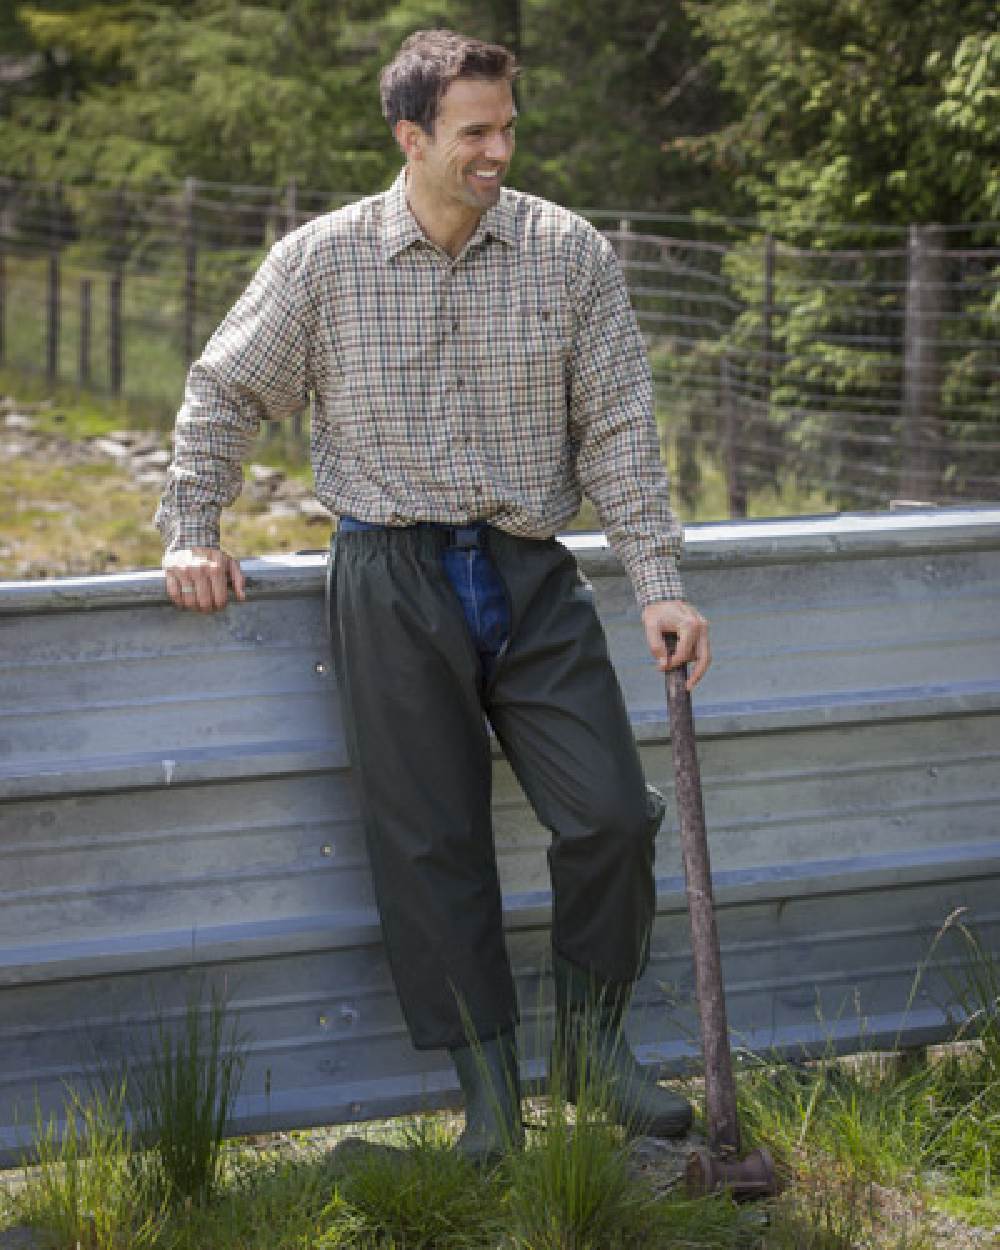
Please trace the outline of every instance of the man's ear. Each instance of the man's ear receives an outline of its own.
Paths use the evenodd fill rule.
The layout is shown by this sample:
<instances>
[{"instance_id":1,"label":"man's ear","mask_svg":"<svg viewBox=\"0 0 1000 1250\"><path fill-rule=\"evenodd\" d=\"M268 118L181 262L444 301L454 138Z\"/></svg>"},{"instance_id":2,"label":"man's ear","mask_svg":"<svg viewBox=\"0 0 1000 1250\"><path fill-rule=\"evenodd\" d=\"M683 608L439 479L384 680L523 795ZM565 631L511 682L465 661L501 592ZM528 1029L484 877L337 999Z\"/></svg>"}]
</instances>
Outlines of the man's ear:
<instances>
[{"instance_id":1,"label":"man's ear","mask_svg":"<svg viewBox=\"0 0 1000 1250\"><path fill-rule=\"evenodd\" d=\"M394 131L395 140L408 160L418 160L422 157L424 146L428 137L423 129L415 122L403 119L397 122Z\"/></svg>"}]
</instances>

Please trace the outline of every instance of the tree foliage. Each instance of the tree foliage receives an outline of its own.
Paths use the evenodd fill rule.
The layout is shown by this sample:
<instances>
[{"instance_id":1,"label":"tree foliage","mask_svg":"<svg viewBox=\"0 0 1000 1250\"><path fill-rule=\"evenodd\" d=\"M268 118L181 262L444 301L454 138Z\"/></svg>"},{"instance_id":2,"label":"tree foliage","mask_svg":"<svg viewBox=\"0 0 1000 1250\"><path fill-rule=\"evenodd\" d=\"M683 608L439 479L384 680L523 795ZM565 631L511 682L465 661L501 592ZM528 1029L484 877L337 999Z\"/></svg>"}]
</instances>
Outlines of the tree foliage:
<instances>
[{"instance_id":1,"label":"tree foliage","mask_svg":"<svg viewBox=\"0 0 1000 1250\"><path fill-rule=\"evenodd\" d=\"M173 181L188 176L222 181L280 183L296 177L321 188L351 189L379 177L391 149L376 109L370 108L372 47L364 20L369 17L364 4L330 6L312 0L296 0L291 4L238 4L228 0L182 0L178 3L126 3L79 7L24 7L20 18L39 47L75 65L79 84L53 98L17 101L0 126L0 140L11 171L39 178Z\"/></svg>"},{"instance_id":2,"label":"tree foliage","mask_svg":"<svg viewBox=\"0 0 1000 1250\"><path fill-rule=\"evenodd\" d=\"M525 5L522 41L525 67L518 178L525 187L563 202L600 207L628 207L680 212L725 195L725 188L663 147L664 134L675 136L722 121L719 93L704 63L705 50L685 16L679 0L632 0L614 5L593 4L590 0L535 0Z\"/></svg>"},{"instance_id":3,"label":"tree foliage","mask_svg":"<svg viewBox=\"0 0 1000 1250\"><path fill-rule=\"evenodd\" d=\"M0 103L0 143L6 172L48 180L175 181L186 176L242 183L281 184L294 177L312 188L363 192L381 188L400 162L378 109L377 72L405 36L417 28L447 25L515 46L525 69L517 90L522 121L514 184L569 202L655 208L690 207L711 178L660 146L665 127L673 135L718 119L718 94L703 64L704 51L678 0L624 0L613 9L580 0L395 0L352 0L334 5L315 0L259 0L250 4L224 0L115 0L64 3L32 3L19 9L21 36L60 71L60 81Z\"/></svg>"},{"instance_id":4,"label":"tree foliage","mask_svg":"<svg viewBox=\"0 0 1000 1250\"><path fill-rule=\"evenodd\" d=\"M513 171L515 185L576 205L684 210L704 205L730 216L759 209L773 222L960 222L1000 217L1000 170L995 151L1000 125L1000 35L994 3L984 0L680 0L622 0L611 6L579 0L228 0L32 0L0 18L6 66L18 61L25 71L0 75L0 148L3 172L45 180L174 181L184 177L272 185L294 180L317 189L364 193L384 187L400 161L378 109L377 72L408 32L421 27L448 25L515 46L522 58L520 146Z\"/></svg>"},{"instance_id":5,"label":"tree foliage","mask_svg":"<svg viewBox=\"0 0 1000 1250\"><path fill-rule=\"evenodd\" d=\"M709 55L734 106L734 119L709 135L689 138L674 146L729 173L772 220L904 223L967 222L1000 217L1000 186L996 142L1000 127L1000 41L996 5L986 0L812 0L689 0L688 11L711 48Z\"/></svg>"}]
</instances>

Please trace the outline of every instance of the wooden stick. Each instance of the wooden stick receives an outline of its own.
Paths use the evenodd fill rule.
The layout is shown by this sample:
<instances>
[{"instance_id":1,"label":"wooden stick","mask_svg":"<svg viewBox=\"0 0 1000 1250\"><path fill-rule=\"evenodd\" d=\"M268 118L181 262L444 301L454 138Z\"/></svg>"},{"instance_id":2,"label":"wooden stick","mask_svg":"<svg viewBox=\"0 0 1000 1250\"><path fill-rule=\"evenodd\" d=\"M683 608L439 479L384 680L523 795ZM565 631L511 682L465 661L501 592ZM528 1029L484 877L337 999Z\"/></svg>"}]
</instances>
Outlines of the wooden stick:
<instances>
[{"instance_id":1,"label":"wooden stick","mask_svg":"<svg viewBox=\"0 0 1000 1250\"><path fill-rule=\"evenodd\" d=\"M739 1154L740 1141L718 937L714 908L710 863L690 695L686 689L687 665L665 674L675 781L675 791L682 846L704 1064L707 1127L709 1150L718 1155Z\"/></svg>"}]
</instances>

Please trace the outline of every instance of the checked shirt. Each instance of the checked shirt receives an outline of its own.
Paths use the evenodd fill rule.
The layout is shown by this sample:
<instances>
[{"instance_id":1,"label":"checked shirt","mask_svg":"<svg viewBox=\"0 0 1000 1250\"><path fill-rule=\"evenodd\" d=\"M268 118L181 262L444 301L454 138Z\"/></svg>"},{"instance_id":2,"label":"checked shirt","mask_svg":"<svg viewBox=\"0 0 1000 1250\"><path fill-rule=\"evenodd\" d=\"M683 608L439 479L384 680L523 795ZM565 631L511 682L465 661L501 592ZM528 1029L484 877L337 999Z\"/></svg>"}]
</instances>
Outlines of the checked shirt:
<instances>
[{"instance_id":1,"label":"checked shirt","mask_svg":"<svg viewBox=\"0 0 1000 1250\"><path fill-rule=\"evenodd\" d=\"M174 460L156 519L168 547L219 546L219 511L238 497L243 468L262 418L284 419L312 401L311 449L316 495L333 513L389 525L485 522L522 537L550 538L572 520L586 491L642 603L683 596L676 565L682 534L669 505L667 477L661 463L647 356L616 258L608 242L582 218L547 201L505 188L456 259L429 242L406 204L404 170L389 190L314 220L277 242L190 372L176 427Z\"/></svg>"}]
</instances>

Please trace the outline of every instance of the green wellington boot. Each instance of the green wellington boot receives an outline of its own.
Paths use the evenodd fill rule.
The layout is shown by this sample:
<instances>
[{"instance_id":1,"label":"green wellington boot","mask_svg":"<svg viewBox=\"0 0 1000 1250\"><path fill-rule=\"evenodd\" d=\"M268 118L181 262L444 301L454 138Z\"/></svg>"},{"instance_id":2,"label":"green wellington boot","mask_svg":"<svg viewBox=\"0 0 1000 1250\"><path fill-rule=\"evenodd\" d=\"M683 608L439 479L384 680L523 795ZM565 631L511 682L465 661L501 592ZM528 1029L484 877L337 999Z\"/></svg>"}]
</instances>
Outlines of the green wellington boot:
<instances>
[{"instance_id":1,"label":"green wellington boot","mask_svg":"<svg viewBox=\"0 0 1000 1250\"><path fill-rule=\"evenodd\" d=\"M554 972L557 1014L556 1042L553 1047L553 1065L561 1064L567 1101L577 1103L581 1081L591 1082L595 1104L600 1105L612 1119L633 1134L660 1137L682 1137L692 1124L692 1108L685 1098L657 1084L654 1076L638 1063L624 1034L624 1019L632 987L602 986L582 970L554 953Z\"/></svg>"},{"instance_id":2,"label":"green wellington boot","mask_svg":"<svg viewBox=\"0 0 1000 1250\"><path fill-rule=\"evenodd\" d=\"M512 1033L504 1033L493 1039L449 1051L457 1072L465 1103L465 1128L454 1147L460 1154L479 1166L486 1166L496 1162L504 1154L523 1145L524 1135L521 1113L516 1044Z\"/></svg>"}]
</instances>

